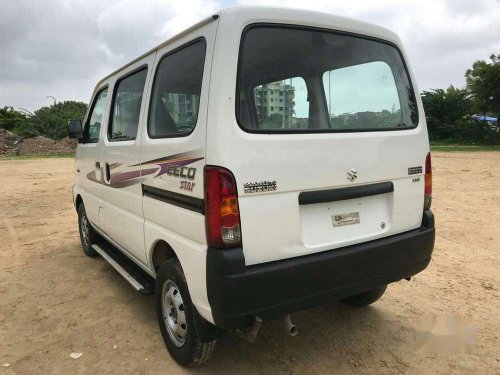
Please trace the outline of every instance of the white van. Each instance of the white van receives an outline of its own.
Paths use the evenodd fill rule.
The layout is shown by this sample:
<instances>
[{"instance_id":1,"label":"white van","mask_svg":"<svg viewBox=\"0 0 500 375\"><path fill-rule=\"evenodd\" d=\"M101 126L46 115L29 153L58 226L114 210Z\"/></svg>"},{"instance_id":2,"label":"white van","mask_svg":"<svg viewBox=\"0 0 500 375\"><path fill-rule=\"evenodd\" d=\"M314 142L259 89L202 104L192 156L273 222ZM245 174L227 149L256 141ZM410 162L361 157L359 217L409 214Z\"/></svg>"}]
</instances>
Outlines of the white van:
<instances>
[{"instance_id":1,"label":"white van","mask_svg":"<svg viewBox=\"0 0 500 375\"><path fill-rule=\"evenodd\" d=\"M101 80L95 88L84 123L69 121L69 135L78 139L74 193L83 250L89 256L101 255L140 292L155 294L160 329L169 352L182 365L199 365L210 358L217 340L230 330L243 329L254 339L261 322L287 316L289 333L297 333L287 314L337 300L356 306L368 305L381 297L387 284L411 277L426 268L430 261L435 237L431 200L431 165L427 130L422 105L401 41L394 33L377 26L327 14L278 8L246 7L227 9L189 28Z\"/></svg>"}]
</instances>

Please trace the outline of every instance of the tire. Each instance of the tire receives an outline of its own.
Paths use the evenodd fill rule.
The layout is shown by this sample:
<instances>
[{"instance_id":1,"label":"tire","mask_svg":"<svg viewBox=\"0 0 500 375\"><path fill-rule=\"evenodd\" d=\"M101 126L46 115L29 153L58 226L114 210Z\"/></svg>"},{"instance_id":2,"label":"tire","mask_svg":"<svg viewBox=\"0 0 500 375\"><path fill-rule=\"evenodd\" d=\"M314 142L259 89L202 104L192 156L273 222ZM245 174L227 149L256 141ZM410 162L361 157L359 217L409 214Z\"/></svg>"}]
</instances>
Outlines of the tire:
<instances>
[{"instance_id":1,"label":"tire","mask_svg":"<svg viewBox=\"0 0 500 375\"><path fill-rule=\"evenodd\" d=\"M81 244L83 250L85 254L90 257L94 257L99 254L90 246L99 240L99 236L90 223L86 215L85 208L83 203L81 203L78 208L78 219L79 229Z\"/></svg>"},{"instance_id":2,"label":"tire","mask_svg":"<svg viewBox=\"0 0 500 375\"><path fill-rule=\"evenodd\" d=\"M195 326L195 308L192 304L184 274L180 264L177 259L172 258L162 263L157 273L155 288L155 293L157 316L162 336L168 350L173 359L182 366L193 367L201 365L208 361L214 353L217 341L201 342L197 334Z\"/></svg>"},{"instance_id":3,"label":"tire","mask_svg":"<svg viewBox=\"0 0 500 375\"><path fill-rule=\"evenodd\" d=\"M340 302L353 307L360 307L367 306L375 302L380 299L386 290L387 284L372 290L351 296L340 300Z\"/></svg>"}]
</instances>

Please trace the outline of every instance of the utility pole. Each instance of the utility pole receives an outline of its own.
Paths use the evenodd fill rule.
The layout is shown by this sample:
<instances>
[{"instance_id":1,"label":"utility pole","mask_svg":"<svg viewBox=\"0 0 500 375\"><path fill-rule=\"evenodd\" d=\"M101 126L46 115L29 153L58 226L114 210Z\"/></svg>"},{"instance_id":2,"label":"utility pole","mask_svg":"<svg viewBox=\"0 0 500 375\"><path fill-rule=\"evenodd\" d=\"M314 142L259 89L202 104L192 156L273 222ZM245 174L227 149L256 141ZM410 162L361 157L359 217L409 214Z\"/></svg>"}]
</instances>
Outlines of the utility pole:
<instances>
[{"instance_id":1,"label":"utility pole","mask_svg":"<svg viewBox=\"0 0 500 375\"><path fill-rule=\"evenodd\" d=\"M286 99L286 80L283 80L283 94L284 92L283 99L283 111L282 124L282 128L285 128L285 117ZM278 103L278 110L279 108L279 101Z\"/></svg>"}]
</instances>

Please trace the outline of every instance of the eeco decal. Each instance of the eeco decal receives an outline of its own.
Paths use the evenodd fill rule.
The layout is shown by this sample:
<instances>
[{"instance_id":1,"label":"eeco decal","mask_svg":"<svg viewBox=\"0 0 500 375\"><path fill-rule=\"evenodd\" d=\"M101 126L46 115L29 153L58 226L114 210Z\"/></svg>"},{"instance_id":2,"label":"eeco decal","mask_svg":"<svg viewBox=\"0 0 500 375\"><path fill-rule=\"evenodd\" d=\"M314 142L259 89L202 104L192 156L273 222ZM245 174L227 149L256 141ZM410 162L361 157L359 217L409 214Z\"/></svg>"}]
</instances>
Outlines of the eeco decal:
<instances>
[{"instance_id":1,"label":"eeco decal","mask_svg":"<svg viewBox=\"0 0 500 375\"><path fill-rule=\"evenodd\" d=\"M140 164L131 165L124 168L132 168L136 167L136 169L121 172L111 173L109 184L103 179L104 173L102 166L100 172L100 179L98 180L95 171L88 173L87 178L92 181L106 185L115 188L120 188L132 185L140 182L140 177L154 174L153 179L165 174L187 180L181 182L181 189L191 191L195 184L189 181L194 179L196 172L196 168L186 166L205 158L200 156L201 150L194 150L148 161L142 163L142 172ZM110 164L110 170L121 167L122 163Z\"/></svg>"}]
</instances>

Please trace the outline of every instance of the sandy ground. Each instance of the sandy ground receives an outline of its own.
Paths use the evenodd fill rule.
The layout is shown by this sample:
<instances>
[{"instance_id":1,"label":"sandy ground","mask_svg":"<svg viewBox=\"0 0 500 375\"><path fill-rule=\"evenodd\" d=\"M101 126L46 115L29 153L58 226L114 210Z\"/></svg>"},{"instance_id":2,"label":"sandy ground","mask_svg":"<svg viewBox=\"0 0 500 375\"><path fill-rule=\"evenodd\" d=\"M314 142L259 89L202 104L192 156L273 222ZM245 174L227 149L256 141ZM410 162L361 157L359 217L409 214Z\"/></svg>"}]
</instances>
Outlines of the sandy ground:
<instances>
[{"instance_id":1,"label":"sandy ground","mask_svg":"<svg viewBox=\"0 0 500 375\"><path fill-rule=\"evenodd\" d=\"M404 281L391 285L382 299L374 305L363 309L348 308L337 303L296 314L292 317L301 330L297 337L286 337L278 322L265 323L255 345L231 336L221 342L213 358L205 367L188 371L180 367L169 357L158 331L153 298L139 295L101 258L92 259L84 256L78 240L76 217L71 200L73 161L69 159L0 161L0 374L149 374L210 373L244 374L407 373L500 373L500 228L500 153L435 153L433 157L434 171L434 208L437 222L437 241L433 259L428 269L408 282ZM476 340L467 353L429 353L419 348L413 328L420 319L431 319L436 316L471 317ZM80 352L84 355L76 360L69 357L71 352Z\"/></svg>"}]
</instances>

